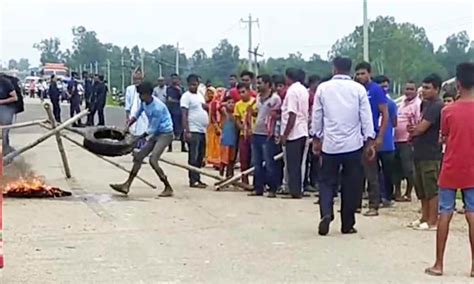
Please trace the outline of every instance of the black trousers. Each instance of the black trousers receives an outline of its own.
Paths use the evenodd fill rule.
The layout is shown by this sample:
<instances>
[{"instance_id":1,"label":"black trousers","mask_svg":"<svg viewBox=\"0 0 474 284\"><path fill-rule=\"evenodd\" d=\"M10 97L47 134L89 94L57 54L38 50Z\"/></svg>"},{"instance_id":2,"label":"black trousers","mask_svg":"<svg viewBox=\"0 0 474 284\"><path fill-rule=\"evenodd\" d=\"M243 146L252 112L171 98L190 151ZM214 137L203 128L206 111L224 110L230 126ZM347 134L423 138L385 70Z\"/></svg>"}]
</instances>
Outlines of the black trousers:
<instances>
[{"instance_id":1,"label":"black trousers","mask_svg":"<svg viewBox=\"0 0 474 284\"><path fill-rule=\"evenodd\" d=\"M188 164L195 167L200 168L202 167L205 155L206 147L206 137L204 133L191 132L191 137L188 142ZM189 181L190 185L194 184L200 181L200 174L192 171L188 172Z\"/></svg>"},{"instance_id":2,"label":"black trousers","mask_svg":"<svg viewBox=\"0 0 474 284\"><path fill-rule=\"evenodd\" d=\"M390 152L378 152L379 167L380 165L383 176L384 181L383 186L383 191L381 191L381 197L389 201L393 200L394 196L394 185L393 180L394 166L394 162L395 153L394 151Z\"/></svg>"},{"instance_id":3,"label":"black trousers","mask_svg":"<svg viewBox=\"0 0 474 284\"><path fill-rule=\"evenodd\" d=\"M302 196L302 172L301 168L306 141L308 137L303 137L298 139L289 141L286 142L286 152L288 175L288 186L290 195L297 198Z\"/></svg>"},{"instance_id":4,"label":"black trousers","mask_svg":"<svg viewBox=\"0 0 474 284\"><path fill-rule=\"evenodd\" d=\"M313 187L317 185L318 181L319 167L320 169L319 160L319 156L314 155L312 149L312 142L309 146L307 157L306 166L305 178L303 182L304 187L309 186L307 185L313 186Z\"/></svg>"},{"instance_id":5,"label":"black trousers","mask_svg":"<svg viewBox=\"0 0 474 284\"><path fill-rule=\"evenodd\" d=\"M51 98L51 101L53 109L53 114L56 121L56 122L61 123L61 114L60 101L59 97L57 98Z\"/></svg>"},{"instance_id":6,"label":"black trousers","mask_svg":"<svg viewBox=\"0 0 474 284\"><path fill-rule=\"evenodd\" d=\"M99 120L98 125L102 125L101 126L105 125L105 114L104 116L105 100L103 99L100 100L95 102L92 106L92 108L88 117L88 125L94 126L95 114L98 113L98 116Z\"/></svg>"},{"instance_id":7,"label":"black trousers","mask_svg":"<svg viewBox=\"0 0 474 284\"><path fill-rule=\"evenodd\" d=\"M80 106L81 102L80 101L80 97L78 96L73 96L70 100L70 117L72 117L81 112L81 108Z\"/></svg>"},{"instance_id":8,"label":"black trousers","mask_svg":"<svg viewBox=\"0 0 474 284\"><path fill-rule=\"evenodd\" d=\"M361 184L364 177L364 172L362 164L362 149L352 152L337 154L330 154L322 153L322 162L320 174L320 201L320 212L321 218L328 216L334 217L333 207L334 203L334 193L337 189L338 185L338 180L341 167L342 167L341 178L341 217L342 231L350 230L355 224L355 212L358 207L362 192Z\"/></svg>"}]
</instances>

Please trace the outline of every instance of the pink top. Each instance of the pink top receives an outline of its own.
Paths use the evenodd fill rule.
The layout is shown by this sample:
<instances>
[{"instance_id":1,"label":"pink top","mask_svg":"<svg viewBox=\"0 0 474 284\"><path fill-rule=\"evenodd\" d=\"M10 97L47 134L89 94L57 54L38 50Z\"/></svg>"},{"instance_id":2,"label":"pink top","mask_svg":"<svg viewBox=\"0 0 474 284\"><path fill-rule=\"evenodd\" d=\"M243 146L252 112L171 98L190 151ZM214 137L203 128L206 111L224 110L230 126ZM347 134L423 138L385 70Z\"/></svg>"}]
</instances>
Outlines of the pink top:
<instances>
[{"instance_id":1,"label":"pink top","mask_svg":"<svg viewBox=\"0 0 474 284\"><path fill-rule=\"evenodd\" d=\"M421 117L421 100L417 97L416 97L410 101L406 99L403 100L401 104L398 108L398 115L397 126L395 129L395 142L408 142L409 138L409 134L407 130L407 126L411 124L416 125L420 121Z\"/></svg>"},{"instance_id":2,"label":"pink top","mask_svg":"<svg viewBox=\"0 0 474 284\"><path fill-rule=\"evenodd\" d=\"M282 104L281 108L282 114L281 131L281 135L283 135L287 126L289 117L289 113L291 112L296 114L296 119L294 127L290 133L287 139L291 141L304 137L308 137L308 129L309 99L309 95L307 90L301 83L297 82L291 85L288 89L285 97Z\"/></svg>"}]
</instances>

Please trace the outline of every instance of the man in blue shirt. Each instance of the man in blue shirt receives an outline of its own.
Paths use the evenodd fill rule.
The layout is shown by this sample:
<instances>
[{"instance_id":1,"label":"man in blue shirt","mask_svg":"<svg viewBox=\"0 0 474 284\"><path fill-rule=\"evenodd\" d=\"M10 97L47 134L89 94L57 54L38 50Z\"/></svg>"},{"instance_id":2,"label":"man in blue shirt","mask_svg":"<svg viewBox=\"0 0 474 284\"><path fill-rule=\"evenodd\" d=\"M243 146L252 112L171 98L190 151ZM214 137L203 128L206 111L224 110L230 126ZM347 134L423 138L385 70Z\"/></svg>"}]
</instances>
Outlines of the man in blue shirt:
<instances>
[{"instance_id":1,"label":"man in blue shirt","mask_svg":"<svg viewBox=\"0 0 474 284\"><path fill-rule=\"evenodd\" d=\"M388 116L387 100L386 95L382 88L376 83L371 80L371 65L367 62L362 62L357 65L355 69L356 71L356 81L365 86L369 100L373 117L374 129L377 134L375 142L377 150L381 149L383 145L383 140L387 127L389 117ZM363 216L378 216L378 211L380 203L380 192L378 176L378 164L376 160L370 161L364 158L363 160L365 176L368 183L369 205L369 210Z\"/></svg>"},{"instance_id":2,"label":"man in blue shirt","mask_svg":"<svg viewBox=\"0 0 474 284\"><path fill-rule=\"evenodd\" d=\"M149 161L151 166L165 186L164 191L158 196L163 197L169 197L173 195L173 190L162 168L159 166L158 161L165 149L170 145L173 140L173 125L170 113L165 104L158 99L152 96L153 90L153 84L150 82L144 82L137 86L137 91L140 96L141 104L139 109L136 114L132 114L126 130L128 132L129 127L135 123L138 117L144 112L147 117L149 122L147 131L140 138L148 137L146 143L139 151L133 153L134 161L132 170L126 182L122 184L110 184L111 188L116 191L124 194L128 194L131 185L134 179L137 175L145 158L150 155Z\"/></svg>"},{"instance_id":3,"label":"man in blue shirt","mask_svg":"<svg viewBox=\"0 0 474 284\"><path fill-rule=\"evenodd\" d=\"M382 146L378 152L378 159L380 162L383 181L380 185L381 194L383 207L389 207L393 205L392 201L394 192L394 186L392 178L394 167L395 151L394 134L394 130L397 125L397 114L398 112L396 103L391 99L388 93L390 81L388 77L381 75L374 78L374 81L383 89L386 94L389 117L386 131L384 137Z\"/></svg>"},{"instance_id":4,"label":"man in blue shirt","mask_svg":"<svg viewBox=\"0 0 474 284\"><path fill-rule=\"evenodd\" d=\"M68 83L67 90L69 96L70 104L70 115L71 119L74 115L81 113L81 99L79 94L78 85L78 76L76 72L72 72L71 77L71 79ZM81 126L82 124L81 120L77 121L79 122L73 124L73 127Z\"/></svg>"}]
</instances>

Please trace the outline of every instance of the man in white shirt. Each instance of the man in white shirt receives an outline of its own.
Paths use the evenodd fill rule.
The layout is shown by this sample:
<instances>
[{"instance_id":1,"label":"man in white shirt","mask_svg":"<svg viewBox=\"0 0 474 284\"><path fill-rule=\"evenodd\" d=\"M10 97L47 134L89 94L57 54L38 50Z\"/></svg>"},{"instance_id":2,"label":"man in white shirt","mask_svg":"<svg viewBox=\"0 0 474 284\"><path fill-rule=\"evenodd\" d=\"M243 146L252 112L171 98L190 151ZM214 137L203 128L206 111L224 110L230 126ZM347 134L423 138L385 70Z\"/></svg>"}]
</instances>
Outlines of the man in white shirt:
<instances>
[{"instance_id":1,"label":"man in white shirt","mask_svg":"<svg viewBox=\"0 0 474 284\"><path fill-rule=\"evenodd\" d=\"M205 110L206 104L203 96L198 93L199 79L197 75L192 74L187 77L188 91L181 96L180 103L181 108L184 133L184 137L188 143L188 164L201 169L205 157L206 141L206 133L209 122L209 117L207 111ZM189 171L189 185L193 188L204 188L208 186L201 181L199 173Z\"/></svg>"},{"instance_id":2,"label":"man in white shirt","mask_svg":"<svg viewBox=\"0 0 474 284\"><path fill-rule=\"evenodd\" d=\"M153 96L157 98L161 101L166 104L167 98L167 87L165 83L164 77L162 77L160 76L157 81L157 86L154 88L153 92Z\"/></svg>"},{"instance_id":3,"label":"man in white shirt","mask_svg":"<svg viewBox=\"0 0 474 284\"><path fill-rule=\"evenodd\" d=\"M288 174L288 187L291 198L302 198L302 164L306 142L308 138L309 94L306 88L302 83L305 78L305 74L303 70L294 68L290 68L285 71L287 85L290 86L282 103L281 110L281 144L286 147L285 151Z\"/></svg>"},{"instance_id":4,"label":"man in white shirt","mask_svg":"<svg viewBox=\"0 0 474 284\"><path fill-rule=\"evenodd\" d=\"M138 71L133 74L133 85L127 86L125 93L125 107L127 123L131 117L131 115L137 113L141 105L141 102L139 94L136 89L138 85L140 85L143 80L142 72ZM135 136L142 136L146 131L148 127L148 120L145 114L141 114L137 119L137 120L131 128L130 126L130 133ZM144 145L144 141L139 141L137 147Z\"/></svg>"},{"instance_id":5,"label":"man in white shirt","mask_svg":"<svg viewBox=\"0 0 474 284\"><path fill-rule=\"evenodd\" d=\"M366 153L369 159L374 159L376 154L375 145L373 141L375 134L372 118L372 114L366 90L362 85L353 81L349 75L352 64L350 58L336 57L333 62L333 77L330 81L319 84L315 97L312 117L313 150L314 154L321 157L320 204L321 220L319 226L319 235L328 235L330 222L334 219L333 206L333 198L340 168L342 165L341 214L341 230L343 234L357 233L355 227L355 214L362 192L362 186L364 174L362 163L363 146L366 144Z\"/></svg>"}]
</instances>

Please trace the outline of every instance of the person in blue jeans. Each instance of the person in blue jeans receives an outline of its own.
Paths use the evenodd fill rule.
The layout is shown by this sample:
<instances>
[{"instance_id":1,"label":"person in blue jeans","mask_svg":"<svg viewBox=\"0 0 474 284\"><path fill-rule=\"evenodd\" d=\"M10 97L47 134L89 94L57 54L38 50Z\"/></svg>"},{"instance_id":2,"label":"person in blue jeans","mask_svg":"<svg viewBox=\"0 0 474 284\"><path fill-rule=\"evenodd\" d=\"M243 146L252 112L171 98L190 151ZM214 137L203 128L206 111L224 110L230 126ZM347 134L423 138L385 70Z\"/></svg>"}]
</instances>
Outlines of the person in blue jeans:
<instances>
[{"instance_id":1,"label":"person in blue jeans","mask_svg":"<svg viewBox=\"0 0 474 284\"><path fill-rule=\"evenodd\" d=\"M257 97L256 110L251 111L256 118L251 140L252 154L252 163L255 167L254 184L254 191L248 196L263 196L265 184L269 185L269 191L267 197L271 198L275 198L277 189L279 184L278 177L278 169L277 162L272 158L279 153L279 148L272 136L272 132L267 123L271 118L272 111L280 108L281 100L279 96L272 92L272 81L270 76L265 74L257 77L257 86L259 93Z\"/></svg>"}]
</instances>

